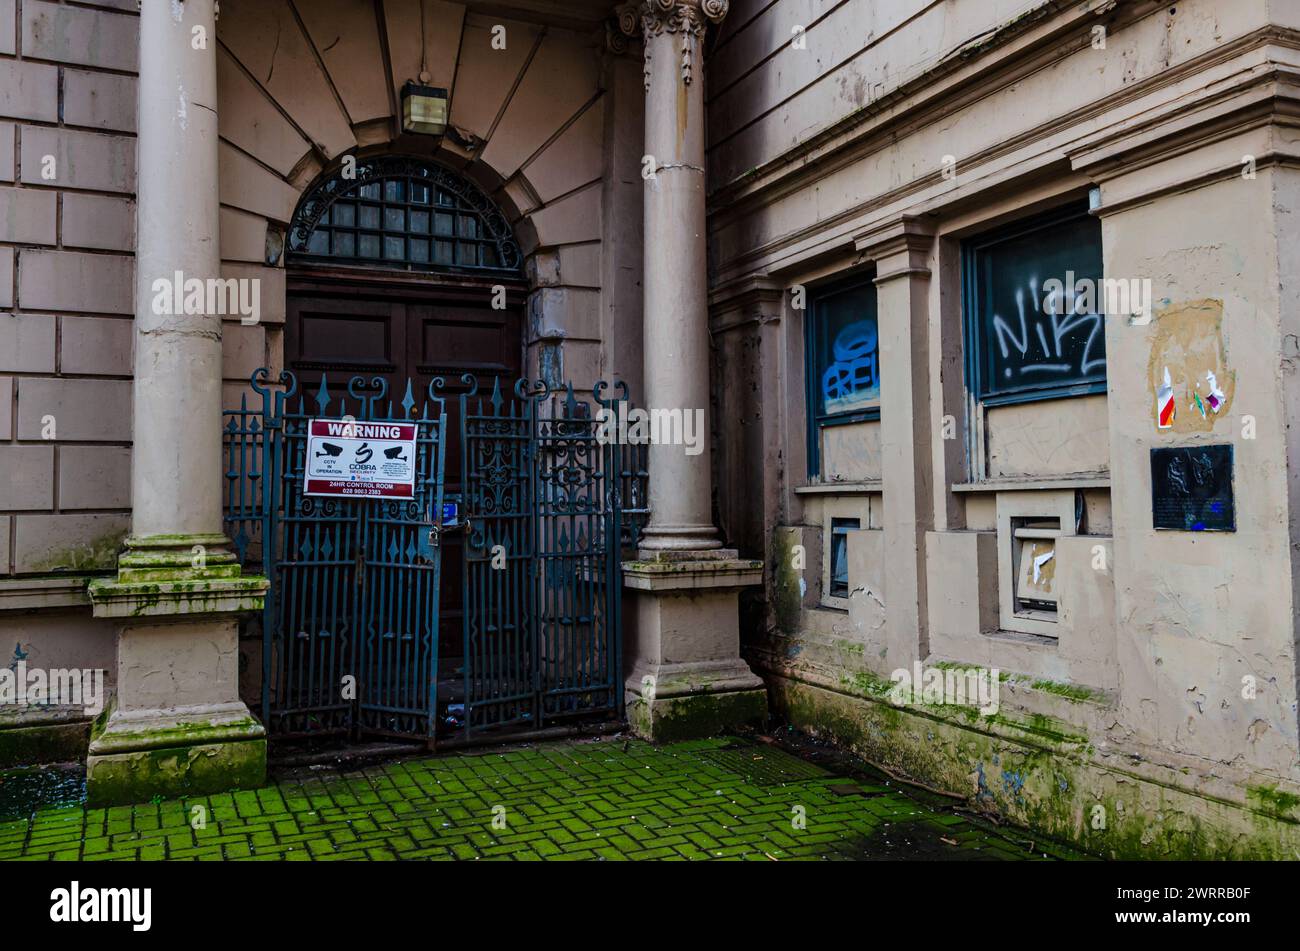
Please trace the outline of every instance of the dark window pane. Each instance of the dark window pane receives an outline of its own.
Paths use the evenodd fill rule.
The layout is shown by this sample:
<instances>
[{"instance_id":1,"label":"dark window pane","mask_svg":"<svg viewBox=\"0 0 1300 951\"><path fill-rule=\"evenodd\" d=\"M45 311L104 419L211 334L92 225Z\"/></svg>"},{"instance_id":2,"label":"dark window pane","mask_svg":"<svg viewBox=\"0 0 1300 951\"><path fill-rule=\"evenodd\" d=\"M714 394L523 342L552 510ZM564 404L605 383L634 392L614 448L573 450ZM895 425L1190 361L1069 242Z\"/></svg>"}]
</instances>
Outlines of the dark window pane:
<instances>
[{"instance_id":1,"label":"dark window pane","mask_svg":"<svg viewBox=\"0 0 1300 951\"><path fill-rule=\"evenodd\" d=\"M404 238L398 237L386 236L384 240L384 253L385 259L398 261L405 260L405 242Z\"/></svg>"},{"instance_id":2,"label":"dark window pane","mask_svg":"<svg viewBox=\"0 0 1300 951\"><path fill-rule=\"evenodd\" d=\"M413 210L409 212L410 226L410 230L415 233L425 234L429 233L430 219L429 213L424 211L415 211Z\"/></svg>"},{"instance_id":3,"label":"dark window pane","mask_svg":"<svg viewBox=\"0 0 1300 951\"><path fill-rule=\"evenodd\" d=\"M372 206L362 206L359 210L359 223L362 228L371 229L379 229L380 225L380 217L379 208Z\"/></svg>"},{"instance_id":4,"label":"dark window pane","mask_svg":"<svg viewBox=\"0 0 1300 951\"><path fill-rule=\"evenodd\" d=\"M814 360L811 368L818 415L824 416L869 410L880 407L880 370L875 288L871 281L831 293L815 301L813 311L813 336L811 350Z\"/></svg>"},{"instance_id":5,"label":"dark window pane","mask_svg":"<svg viewBox=\"0 0 1300 951\"><path fill-rule=\"evenodd\" d=\"M441 236L451 236L453 233L453 216L446 214L439 213L434 215L434 234Z\"/></svg>"},{"instance_id":6,"label":"dark window pane","mask_svg":"<svg viewBox=\"0 0 1300 951\"><path fill-rule=\"evenodd\" d=\"M380 200L381 194L380 183L369 183L360 187L359 193L361 197L365 199L376 201Z\"/></svg>"},{"instance_id":7,"label":"dark window pane","mask_svg":"<svg viewBox=\"0 0 1300 951\"><path fill-rule=\"evenodd\" d=\"M380 247L378 235L361 235L359 238L359 256L363 258L377 259L379 256Z\"/></svg>"},{"instance_id":8,"label":"dark window pane","mask_svg":"<svg viewBox=\"0 0 1300 951\"><path fill-rule=\"evenodd\" d=\"M355 224L355 206L348 203L338 203L333 208L333 215L332 220L335 225L346 227L353 227Z\"/></svg>"},{"instance_id":9,"label":"dark window pane","mask_svg":"<svg viewBox=\"0 0 1300 951\"><path fill-rule=\"evenodd\" d=\"M333 252L335 256L348 257L355 257L356 249L355 235L351 232L336 232L333 237Z\"/></svg>"},{"instance_id":10,"label":"dark window pane","mask_svg":"<svg viewBox=\"0 0 1300 951\"><path fill-rule=\"evenodd\" d=\"M834 518L832 522L832 533L830 595L834 597L849 597L848 559L847 544L849 531L860 530L860 519Z\"/></svg>"},{"instance_id":11,"label":"dark window pane","mask_svg":"<svg viewBox=\"0 0 1300 951\"><path fill-rule=\"evenodd\" d=\"M493 245L483 245L483 265L489 267L500 267L496 246Z\"/></svg>"},{"instance_id":12,"label":"dark window pane","mask_svg":"<svg viewBox=\"0 0 1300 951\"><path fill-rule=\"evenodd\" d=\"M457 265L473 266L478 264L477 245L466 243L457 243L457 250L456 261Z\"/></svg>"},{"instance_id":13,"label":"dark window pane","mask_svg":"<svg viewBox=\"0 0 1300 951\"><path fill-rule=\"evenodd\" d=\"M1103 278L1100 221L1083 210L1026 223L968 243L965 266L970 269L971 291L967 306L972 316L967 343L974 350L975 387L977 398L1051 396L1068 387L1105 384L1106 375L1104 316L1109 288ZM1123 289L1131 307L1141 299L1141 285L1125 280Z\"/></svg>"},{"instance_id":14,"label":"dark window pane","mask_svg":"<svg viewBox=\"0 0 1300 951\"><path fill-rule=\"evenodd\" d=\"M453 264L453 242L447 241L436 241L434 263L442 265L448 265Z\"/></svg>"},{"instance_id":15,"label":"dark window pane","mask_svg":"<svg viewBox=\"0 0 1300 951\"><path fill-rule=\"evenodd\" d=\"M469 238L478 238L477 223L476 219L467 215L461 215L459 218L459 236Z\"/></svg>"},{"instance_id":16,"label":"dark window pane","mask_svg":"<svg viewBox=\"0 0 1300 951\"><path fill-rule=\"evenodd\" d=\"M384 226L385 230L394 231L404 231L406 228L404 209L398 208L384 208Z\"/></svg>"},{"instance_id":17,"label":"dark window pane","mask_svg":"<svg viewBox=\"0 0 1300 951\"><path fill-rule=\"evenodd\" d=\"M403 180L389 180L384 183L384 200L388 202L404 202L405 187Z\"/></svg>"},{"instance_id":18,"label":"dark window pane","mask_svg":"<svg viewBox=\"0 0 1300 951\"><path fill-rule=\"evenodd\" d=\"M410 260L415 263L428 263L430 249L428 240L413 238L409 241L410 247Z\"/></svg>"},{"instance_id":19,"label":"dark window pane","mask_svg":"<svg viewBox=\"0 0 1300 951\"><path fill-rule=\"evenodd\" d=\"M413 183L410 190L412 203L426 205L430 203L431 191L428 185L420 183Z\"/></svg>"},{"instance_id":20,"label":"dark window pane","mask_svg":"<svg viewBox=\"0 0 1300 951\"><path fill-rule=\"evenodd\" d=\"M308 253L325 255L329 253L329 233L327 229L317 229L311 235L309 239L307 249Z\"/></svg>"}]
</instances>

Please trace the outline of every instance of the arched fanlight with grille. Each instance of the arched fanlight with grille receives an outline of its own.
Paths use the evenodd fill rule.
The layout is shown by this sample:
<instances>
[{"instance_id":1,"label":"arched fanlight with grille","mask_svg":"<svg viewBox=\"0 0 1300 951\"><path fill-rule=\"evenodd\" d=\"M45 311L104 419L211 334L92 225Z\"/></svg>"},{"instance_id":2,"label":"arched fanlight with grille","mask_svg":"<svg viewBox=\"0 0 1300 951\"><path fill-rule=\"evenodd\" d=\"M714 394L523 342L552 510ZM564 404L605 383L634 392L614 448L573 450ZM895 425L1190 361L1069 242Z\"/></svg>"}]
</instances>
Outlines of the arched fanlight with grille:
<instances>
[{"instance_id":1,"label":"arched fanlight with grille","mask_svg":"<svg viewBox=\"0 0 1300 951\"><path fill-rule=\"evenodd\" d=\"M519 274L523 258L505 216L479 188L459 175L435 163L407 157L382 157L357 161L354 175L344 175L344 168L312 187L300 204L289 233L289 252L301 261L359 265L433 272Z\"/></svg>"}]
</instances>

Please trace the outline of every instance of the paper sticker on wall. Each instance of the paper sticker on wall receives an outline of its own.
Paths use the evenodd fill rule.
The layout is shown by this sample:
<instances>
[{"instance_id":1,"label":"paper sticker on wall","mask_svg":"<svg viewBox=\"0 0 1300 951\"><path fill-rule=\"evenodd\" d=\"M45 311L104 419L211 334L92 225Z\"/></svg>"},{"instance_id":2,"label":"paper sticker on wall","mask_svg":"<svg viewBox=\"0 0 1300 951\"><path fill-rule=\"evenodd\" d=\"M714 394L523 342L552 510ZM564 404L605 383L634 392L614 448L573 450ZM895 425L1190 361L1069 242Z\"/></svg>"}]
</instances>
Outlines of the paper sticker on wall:
<instances>
[{"instance_id":1,"label":"paper sticker on wall","mask_svg":"<svg viewBox=\"0 0 1300 951\"><path fill-rule=\"evenodd\" d=\"M1157 406L1158 428L1167 429L1172 427L1176 411L1176 407L1170 373L1166 366L1163 375L1163 382L1157 390Z\"/></svg>"},{"instance_id":2,"label":"paper sticker on wall","mask_svg":"<svg viewBox=\"0 0 1300 951\"><path fill-rule=\"evenodd\" d=\"M1217 414L1224 403L1225 397L1223 391L1219 388L1215 374L1211 371L1207 371L1206 375L1209 391L1206 402L1212 411Z\"/></svg>"},{"instance_id":3,"label":"paper sticker on wall","mask_svg":"<svg viewBox=\"0 0 1300 951\"><path fill-rule=\"evenodd\" d=\"M1235 391L1236 375L1229 367L1223 332L1224 303L1219 300L1205 299L1174 304L1156 313L1148 367L1148 391L1155 405L1154 421L1158 430L1176 433L1207 433L1213 431L1217 422L1229 415ZM1187 411L1177 414L1177 403L1184 403Z\"/></svg>"}]
</instances>

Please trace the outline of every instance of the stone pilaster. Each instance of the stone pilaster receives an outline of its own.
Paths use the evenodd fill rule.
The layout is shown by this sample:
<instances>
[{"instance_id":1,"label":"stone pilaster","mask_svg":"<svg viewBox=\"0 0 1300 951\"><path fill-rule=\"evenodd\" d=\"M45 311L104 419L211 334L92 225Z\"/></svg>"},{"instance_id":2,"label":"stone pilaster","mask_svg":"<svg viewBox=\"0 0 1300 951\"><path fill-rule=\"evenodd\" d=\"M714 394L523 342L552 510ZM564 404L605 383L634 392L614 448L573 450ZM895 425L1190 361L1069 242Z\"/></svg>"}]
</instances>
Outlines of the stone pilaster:
<instances>
[{"instance_id":1,"label":"stone pilaster","mask_svg":"<svg viewBox=\"0 0 1300 951\"><path fill-rule=\"evenodd\" d=\"M913 663L928 657L925 534L933 525L928 339L930 270L928 263L934 239L930 223L909 217L855 240L857 249L875 262L881 366L887 368L881 375L881 444L884 522L887 527L884 540L884 598L888 629L887 666L891 669L910 669Z\"/></svg>"},{"instance_id":2,"label":"stone pilaster","mask_svg":"<svg viewBox=\"0 0 1300 951\"><path fill-rule=\"evenodd\" d=\"M705 137L702 52L705 30L727 14L727 0L647 0L619 8L620 25L629 34L640 28L644 44L645 128L644 259L644 399L647 409L677 411L701 421L699 452L688 453L681 443L663 442L649 446L650 516L638 561L624 565L630 598L625 617L633 665L626 683L629 722L637 732L660 741L718 732L766 716L766 695L762 684L739 656L738 591L762 581L761 561L741 560L734 549L724 549L713 519L708 415L710 402L705 213Z\"/></svg>"},{"instance_id":3,"label":"stone pilaster","mask_svg":"<svg viewBox=\"0 0 1300 951\"><path fill-rule=\"evenodd\" d=\"M238 697L238 614L261 609L267 581L243 576L221 528L221 314L207 312L212 298L200 291L204 304L178 312L172 304L194 288L220 277L218 238L218 158L215 1L149 2L141 5L140 34L135 353L133 399L132 531L114 577L90 585L95 616L119 620L117 697L93 728L88 759L88 794L92 804L143 801L157 794L201 793L262 784L265 773L265 731Z\"/></svg>"}]
</instances>

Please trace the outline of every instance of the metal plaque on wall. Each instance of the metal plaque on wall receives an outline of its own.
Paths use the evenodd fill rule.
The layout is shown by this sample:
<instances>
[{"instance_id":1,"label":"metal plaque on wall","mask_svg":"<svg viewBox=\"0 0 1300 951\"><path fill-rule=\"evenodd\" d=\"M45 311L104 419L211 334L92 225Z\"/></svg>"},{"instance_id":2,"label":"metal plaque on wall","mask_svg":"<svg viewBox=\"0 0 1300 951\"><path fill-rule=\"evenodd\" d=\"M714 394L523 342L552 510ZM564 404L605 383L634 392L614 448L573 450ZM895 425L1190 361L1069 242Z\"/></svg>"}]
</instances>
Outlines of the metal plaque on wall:
<instances>
[{"instance_id":1,"label":"metal plaque on wall","mask_svg":"<svg viewBox=\"0 0 1300 951\"><path fill-rule=\"evenodd\" d=\"M1151 449L1153 524L1155 529L1186 531L1236 531L1233 488L1233 448L1230 444Z\"/></svg>"}]
</instances>

